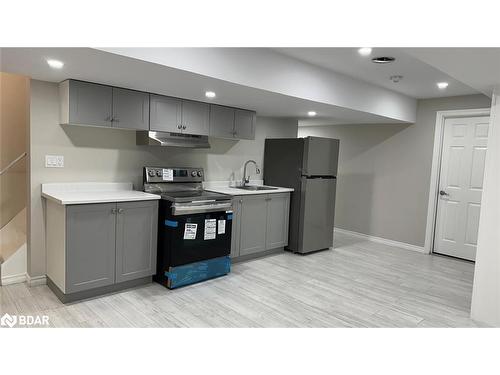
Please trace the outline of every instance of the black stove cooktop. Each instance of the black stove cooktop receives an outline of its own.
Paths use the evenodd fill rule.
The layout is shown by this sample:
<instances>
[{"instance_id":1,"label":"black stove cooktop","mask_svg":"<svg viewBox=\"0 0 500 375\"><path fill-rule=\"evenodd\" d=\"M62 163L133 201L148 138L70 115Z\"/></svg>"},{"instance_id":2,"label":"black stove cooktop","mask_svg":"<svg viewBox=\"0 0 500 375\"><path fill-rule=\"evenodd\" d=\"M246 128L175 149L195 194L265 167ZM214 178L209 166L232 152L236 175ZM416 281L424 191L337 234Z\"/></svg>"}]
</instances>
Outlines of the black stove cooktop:
<instances>
[{"instance_id":1,"label":"black stove cooktop","mask_svg":"<svg viewBox=\"0 0 500 375\"><path fill-rule=\"evenodd\" d=\"M177 202L181 203L186 202L192 202L208 200L226 200L231 199L230 195L212 192L204 190L198 191L185 191L167 192L163 192L161 195L162 199L167 200L173 202Z\"/></svg>"}]
</instances>

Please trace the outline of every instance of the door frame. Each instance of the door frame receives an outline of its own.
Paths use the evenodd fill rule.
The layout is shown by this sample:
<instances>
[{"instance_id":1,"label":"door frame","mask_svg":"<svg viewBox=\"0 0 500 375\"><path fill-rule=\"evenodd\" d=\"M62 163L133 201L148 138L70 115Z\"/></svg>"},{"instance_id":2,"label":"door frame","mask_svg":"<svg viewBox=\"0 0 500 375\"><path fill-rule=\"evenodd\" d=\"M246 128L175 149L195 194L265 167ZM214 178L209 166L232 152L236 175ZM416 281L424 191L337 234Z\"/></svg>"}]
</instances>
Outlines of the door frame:
<instances>
[{"instance_id":1,"label":"door frame","mask_svg":"<svg viewBox=\"0 0 500 375\"><path fill-rule=\"evenodd\" d=\"M444 127L446 119L455 118L490 116L491 108L481 108L477 109L453 110L437 111L434 136L434 141L431 173L428 203L426 230L424 249L425 253L431 254L433 252L434 238L436 226L436 219L438 200L438 195L443 142L444 134Z\"/></svg>"}]
</instances>

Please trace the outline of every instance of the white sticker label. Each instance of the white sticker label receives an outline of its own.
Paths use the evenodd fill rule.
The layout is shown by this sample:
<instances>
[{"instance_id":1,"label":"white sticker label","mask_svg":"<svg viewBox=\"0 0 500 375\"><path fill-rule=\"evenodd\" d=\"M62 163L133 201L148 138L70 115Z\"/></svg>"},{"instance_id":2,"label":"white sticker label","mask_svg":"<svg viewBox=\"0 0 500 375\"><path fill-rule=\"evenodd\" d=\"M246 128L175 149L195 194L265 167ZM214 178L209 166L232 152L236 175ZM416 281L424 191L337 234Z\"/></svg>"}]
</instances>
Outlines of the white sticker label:
<instances>
[{"instance_id":1,"label":"white sticker label","mask_svg":"<svg viewBox=\"0 0 500 375\"><path fill-rule=\"evenodd\" d=\"M163 169L162 172L162 177L164 181L173 181L173 169Z\"/></svg>"},{"instance_id":2,"label":"white sticker label","mask_svg":"<svg viewBox=\"0 0 500 375\"><path fill-rule=\"evenodd\" d=\"M205 219L205 225L204 236L204 240L216 239L216 219Z\"/></svg>"},{"instance_id":3,"label":"white sticker label","mask_svg":"<svg viewBox=\"0 0 500 375\"><path fill-rule=\"evenodd\" d=\"M197 224L191 223L185 223L184 240L192 240L196 239L197 228Z\"/></svg>"},{"instance_id":4,"label":"white sticker label","mask_svg":"<svg viewBox=\"0 0 500 375\"><path fill-rule=\"evenodd\" d=\"M218 230L217 234L225 234L226 220L218 220Z\"/></svg>"}]
</instances>

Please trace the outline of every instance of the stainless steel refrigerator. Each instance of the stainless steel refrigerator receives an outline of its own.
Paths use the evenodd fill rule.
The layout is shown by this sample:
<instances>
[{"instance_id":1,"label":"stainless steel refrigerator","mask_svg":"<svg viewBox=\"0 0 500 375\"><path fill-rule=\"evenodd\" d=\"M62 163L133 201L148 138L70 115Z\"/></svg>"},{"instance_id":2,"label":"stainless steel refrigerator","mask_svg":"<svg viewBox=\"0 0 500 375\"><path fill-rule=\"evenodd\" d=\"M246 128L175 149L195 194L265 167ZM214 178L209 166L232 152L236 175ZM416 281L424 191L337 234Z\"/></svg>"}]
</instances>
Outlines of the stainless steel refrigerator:
<instances>
[{"instance_id":1,"label":"stainless steel refrigerator","mask_svg":"<svg viewBox=\"0 0 500 375\"><path fill-rule=\"evenodd\" d=\"M333 243L334 216L335 206L336 183L339 149L339 140L329 138L308 137L304 138L266 139L264 157L264 183L267 185L293 188L295 192L291 193L289 240L288 249L294 252L307 253L329 248Z\"/></svg>"}]
</instances>

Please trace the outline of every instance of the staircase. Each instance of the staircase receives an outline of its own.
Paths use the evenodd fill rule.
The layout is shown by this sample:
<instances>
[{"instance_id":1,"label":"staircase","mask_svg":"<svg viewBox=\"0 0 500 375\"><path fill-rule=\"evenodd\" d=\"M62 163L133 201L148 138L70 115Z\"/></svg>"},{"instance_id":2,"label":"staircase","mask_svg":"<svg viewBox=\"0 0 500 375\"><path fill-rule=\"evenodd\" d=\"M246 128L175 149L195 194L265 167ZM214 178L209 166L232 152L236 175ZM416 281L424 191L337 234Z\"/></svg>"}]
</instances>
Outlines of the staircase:
<instances>
[{"instance_id":1,"label":"staircase","mask_svg":"<svg viewBox=\"0 0 500 375\"><path fill-rule=\"evenodd\" d=\"M29 103L30 99L29 78L17 75L0 72L0 285L10 283L24 281L26 277L26 229L27 181L27 135L29 116Z\"/></svg>"}]
</instances>

